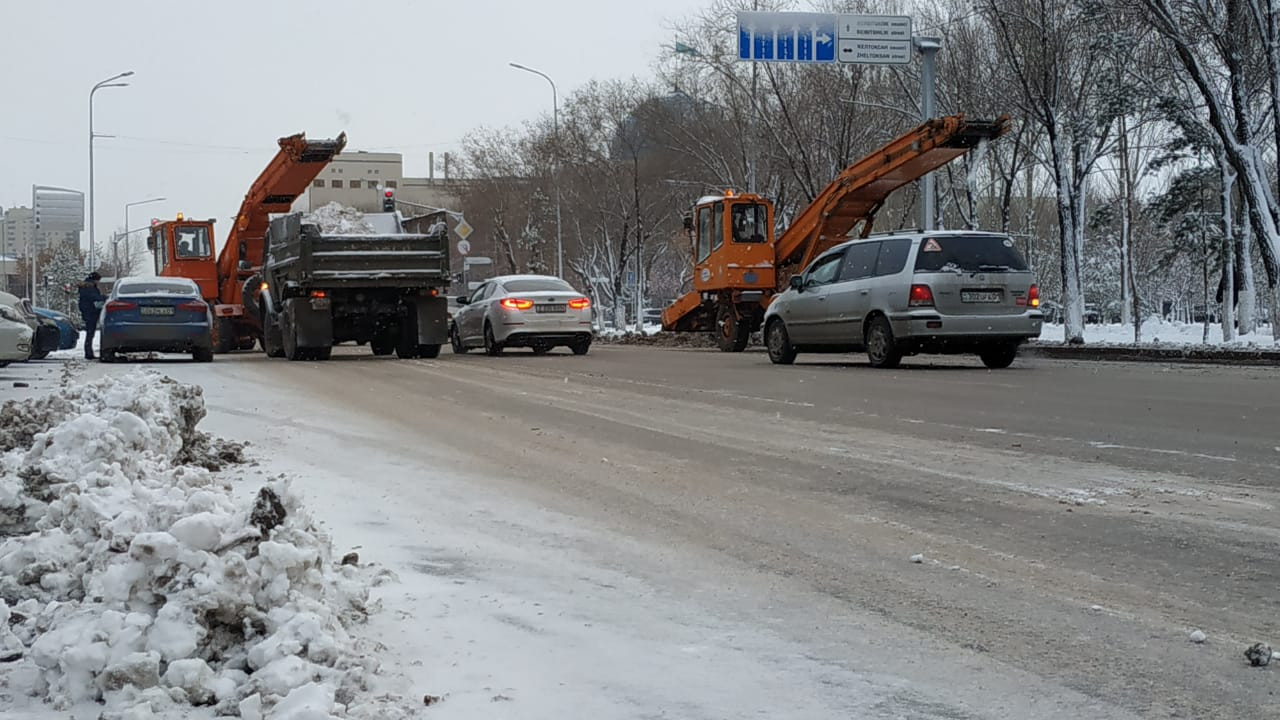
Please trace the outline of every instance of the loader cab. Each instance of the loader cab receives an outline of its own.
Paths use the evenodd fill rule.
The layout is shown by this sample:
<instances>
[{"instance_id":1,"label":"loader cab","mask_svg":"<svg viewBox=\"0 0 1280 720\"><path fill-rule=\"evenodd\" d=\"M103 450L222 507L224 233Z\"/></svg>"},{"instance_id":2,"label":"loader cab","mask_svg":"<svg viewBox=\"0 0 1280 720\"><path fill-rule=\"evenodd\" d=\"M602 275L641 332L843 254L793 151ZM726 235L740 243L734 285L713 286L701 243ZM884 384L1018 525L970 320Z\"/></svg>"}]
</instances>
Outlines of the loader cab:
<instances>
[{"instance_id":1,"label":"loader cab","mask_svg":"<svg viewBox=\"0 0 1280 720\"><path fill-rule=\"evenodd\" d=\"M189 278L198 284L203 298L210 301L216 301L218 297L217 269L213 249L213 220L186 220L179 214L176 220L153 222L147 241L148 249L152 252L156 276Z\"/></svg>"},{"instance_id":2,"label":"loader cab","mask_svg":"<svg viewBox=\"0 0 1280 720\"><path fill-rule=\"evenodd\" d=\"M724 195L702 197L685 227L690 233L695 266L693 289L701 292L731 289L772 289L774 285L774 223L773 206L766 198L752 194L737 194L727 190Z\"/></svg>"}]
</instances>

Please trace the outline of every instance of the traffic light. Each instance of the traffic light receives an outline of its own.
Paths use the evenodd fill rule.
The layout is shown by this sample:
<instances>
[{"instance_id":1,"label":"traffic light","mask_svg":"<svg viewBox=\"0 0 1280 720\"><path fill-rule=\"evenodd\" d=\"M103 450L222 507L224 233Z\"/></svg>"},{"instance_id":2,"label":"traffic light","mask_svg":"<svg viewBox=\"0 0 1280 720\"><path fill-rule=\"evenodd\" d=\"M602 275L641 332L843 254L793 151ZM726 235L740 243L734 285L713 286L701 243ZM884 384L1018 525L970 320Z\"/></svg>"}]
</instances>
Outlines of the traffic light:
<instances>
[{"instance_id":1,"label":"traffic light","mask_svg":"<svg viewBox=\"0 0 1280 720\"><path fill-rule=\"evenodd\" d=\"M394 190L388 189L384 193L382 204L382 210L385 212L391 212L395 210Z\"/></svg>"}]
</instances>

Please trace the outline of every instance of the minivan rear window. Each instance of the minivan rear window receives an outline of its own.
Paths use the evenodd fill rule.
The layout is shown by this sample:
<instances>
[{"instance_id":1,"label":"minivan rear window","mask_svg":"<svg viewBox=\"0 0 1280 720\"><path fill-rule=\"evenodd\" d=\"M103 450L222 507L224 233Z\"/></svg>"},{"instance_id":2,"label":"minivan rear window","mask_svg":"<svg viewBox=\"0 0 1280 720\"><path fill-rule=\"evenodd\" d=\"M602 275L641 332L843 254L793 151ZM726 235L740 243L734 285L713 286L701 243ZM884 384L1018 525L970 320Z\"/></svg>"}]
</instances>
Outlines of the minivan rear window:
<instances>
[{"instance_id":1,"label":"minivan rear window","mask_svg":"<svg viewBox=\"0 0 1280 720\"><path fill-rule=\"evenodd\" d=\"M1012 240L1005 235L953 235L926 237L921 241L915 264L916 271L929 272L994 272L1027 270L1026 262L1014 246Z\"/></svg>"}]
</instances>

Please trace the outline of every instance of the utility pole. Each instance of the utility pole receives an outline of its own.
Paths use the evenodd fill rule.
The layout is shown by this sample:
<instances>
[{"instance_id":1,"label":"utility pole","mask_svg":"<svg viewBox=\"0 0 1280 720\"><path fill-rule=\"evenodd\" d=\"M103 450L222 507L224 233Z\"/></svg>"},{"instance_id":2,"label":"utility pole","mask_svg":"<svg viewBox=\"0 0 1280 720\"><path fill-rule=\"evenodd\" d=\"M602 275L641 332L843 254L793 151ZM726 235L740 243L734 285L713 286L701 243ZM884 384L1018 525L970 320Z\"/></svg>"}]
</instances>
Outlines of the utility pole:
<instances>
[{"instance_id":1,"label":"utility pole","mask_svg":"<svg viewBox=\"0 0 1280 720\"><path fill-rule=\"evenodd\" d=\"M95 196L94 189L94 138L99 137L110 137L103 135L96 135L94 131L93 118L93 101L96 91L105 87L126 87L129 83L119 83L114 81L133 75L133 71L126 71L99 82L92 87L89 96L89 193L89 261L91 265L94 261L95 249L94 207Z\"/></svg>"},{"instance_id":2,"label":"utility pole","mask_svg":"<svg viewBox=\"0 0 1280 720\"><path fill-rule=\"evenodd\" d=\"M558 95L555 83L547 74L529 67L513 62L509 62L511 67L538 75L545 79L551 86L553 97L553 133L555 146L553 164L553 181L556 200L555 206L556 222L558 278L564 279L564 263L561 218L561 191L559 177L560 138L558 128ZM446 180L447 178L447 154L446 156Z\"/></svg>"}]
</instances>

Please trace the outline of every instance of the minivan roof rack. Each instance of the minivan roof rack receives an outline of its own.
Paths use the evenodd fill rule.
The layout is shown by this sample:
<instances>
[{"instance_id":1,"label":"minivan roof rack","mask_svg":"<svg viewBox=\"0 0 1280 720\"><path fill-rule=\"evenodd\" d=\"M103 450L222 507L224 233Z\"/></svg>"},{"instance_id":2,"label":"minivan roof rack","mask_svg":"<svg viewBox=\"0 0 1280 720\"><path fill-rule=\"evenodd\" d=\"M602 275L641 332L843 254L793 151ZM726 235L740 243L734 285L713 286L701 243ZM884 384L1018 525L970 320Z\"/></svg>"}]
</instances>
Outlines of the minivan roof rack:
<instances>
[{"instance_id":1,"label":"minivan roof rack","mask_svg":"<svg viewBox=\"0 0 1280 720\"><path fill-rule=\"evenodd\" d=\"M901 228L901 229L881 231L879 232L872 233L867 237L888 236L903 234L911 234L923 232L917 228Z\"/></svg>"}]
</instances>

